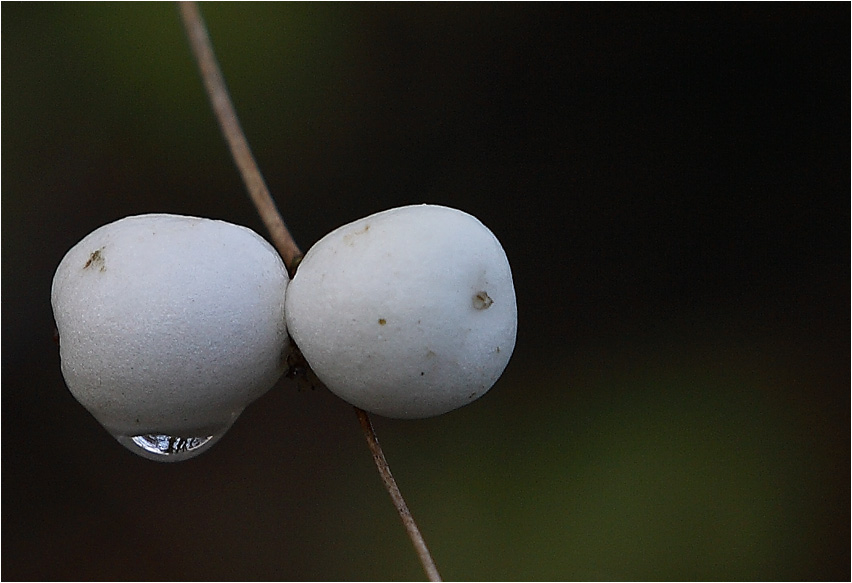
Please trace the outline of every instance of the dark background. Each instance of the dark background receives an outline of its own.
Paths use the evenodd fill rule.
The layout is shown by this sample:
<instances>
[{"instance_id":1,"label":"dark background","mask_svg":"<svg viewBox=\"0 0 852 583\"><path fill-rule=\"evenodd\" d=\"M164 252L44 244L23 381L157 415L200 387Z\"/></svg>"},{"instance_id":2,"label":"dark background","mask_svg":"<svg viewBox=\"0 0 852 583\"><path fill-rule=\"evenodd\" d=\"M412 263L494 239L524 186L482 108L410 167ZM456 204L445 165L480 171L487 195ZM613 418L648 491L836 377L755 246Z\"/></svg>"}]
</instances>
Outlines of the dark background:
<instances>
[{"instance_id":1,"label":"dark background","mask_svg":"<svg viewBox=\"0 0 852 583\"><path fill-rule=\"evenodd\" d=\"M451 205L478 216L502 240L513 268L519 307L518 347L503 377L486 397L456 412L425 421L374 420L393 470L446 579L839 579L850 578L850 69L849 4L762 4L559 4L215 4L202 7L245 130L288 223L303 249L340 224L395 206L424 202ZM51 277L63 254L89 231L128 214L167 212L225 219L265 233L247 198L210 110L173 4L22 4L2 3L2 573L3 579L417 579L422 572L372 465L352 408L323 390L299 390L286 380L247 409L222 442L185 464L157 464L132 455L109 436L63 386L49 300Z\"/></svg>"}]
</instances>

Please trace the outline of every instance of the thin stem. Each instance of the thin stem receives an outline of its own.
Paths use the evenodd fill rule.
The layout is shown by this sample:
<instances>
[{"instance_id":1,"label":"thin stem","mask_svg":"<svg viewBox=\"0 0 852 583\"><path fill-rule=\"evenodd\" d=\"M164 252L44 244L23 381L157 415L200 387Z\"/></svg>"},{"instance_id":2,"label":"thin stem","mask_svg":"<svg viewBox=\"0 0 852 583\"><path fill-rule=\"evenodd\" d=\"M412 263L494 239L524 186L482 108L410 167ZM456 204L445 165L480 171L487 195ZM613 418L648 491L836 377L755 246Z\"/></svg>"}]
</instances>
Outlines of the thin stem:
<instances>
[{"instance_id":1,"label":"thin stem","mask_svg":"<svg viewBox=\"0 0 852 583\"><path fill-rule=\"evenodd\" d=\"M382 480L402 521L427 575L430 581L438 581L442 580L424 540L411 513L408 508L392 474L369 417L367 413L359 408L354 407L365 436L376 466Z\"/></svg>"},{"instance_id":2,"label":"thin stem","mask_svg":"<svg viewBox=\"0 0 852 583\"><path fill-rule=\"evenodd\" d=\"M274 244L291 274L295 272L296 260L302 255L282 218L268 189L242 130L214 52L206 27L195 2L179 2L181 17L215 114L251 198L269 232ZM417 554L430 581L442 581L428 549L393 477L368 415L365 411L356 408L357 415L380 476L411 539Z\"/></svg>"},{"instance_id":3,"label":"thin stem","mask_svg":"<svg viewBox=\"0 0 852 583\"><path fill-rule=\"evenodd\" d=\"M251 199L258 211L276 247L288 268L292 270L295 259L301 255L298 247L288 230L277 208L254 158L246 138L242 130L214 52L208 32L195 2L179 2L181 16L206 89L216 116L234 160L241 174Z\"/></svg>"}]
</instances>

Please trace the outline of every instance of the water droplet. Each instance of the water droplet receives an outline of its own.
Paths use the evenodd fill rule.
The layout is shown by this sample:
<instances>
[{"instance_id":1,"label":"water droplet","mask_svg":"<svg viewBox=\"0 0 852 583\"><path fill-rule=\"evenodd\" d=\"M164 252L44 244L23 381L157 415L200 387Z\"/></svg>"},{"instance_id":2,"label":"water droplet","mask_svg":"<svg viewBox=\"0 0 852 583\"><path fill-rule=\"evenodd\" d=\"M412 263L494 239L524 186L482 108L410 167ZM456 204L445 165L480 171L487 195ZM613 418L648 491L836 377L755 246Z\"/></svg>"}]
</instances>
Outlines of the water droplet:
<instances>
[{"instance_id":1,"label":"water droplet","mask_svg":"<svg viewBox=\"0 0 852 583\"><path fill-rule=\"evenodd\" d=\"M195 457L208 449L220 439L230 426L227 427L210 435L192 436L184 436L150 433L131 436L123 435L115 435L116 439L124 446L135 453L150 460L166 462L183 461Z\"/></svg>"}]
</instances>

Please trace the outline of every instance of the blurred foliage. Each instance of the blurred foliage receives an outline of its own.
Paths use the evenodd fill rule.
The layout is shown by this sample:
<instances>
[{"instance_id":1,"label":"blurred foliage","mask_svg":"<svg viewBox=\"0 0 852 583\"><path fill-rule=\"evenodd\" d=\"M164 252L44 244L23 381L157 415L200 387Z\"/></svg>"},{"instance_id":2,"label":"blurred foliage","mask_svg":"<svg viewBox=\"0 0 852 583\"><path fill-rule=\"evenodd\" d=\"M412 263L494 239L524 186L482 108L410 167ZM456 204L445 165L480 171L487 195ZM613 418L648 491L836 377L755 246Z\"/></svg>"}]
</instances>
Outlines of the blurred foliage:
<instances>
[{"instance_id":1,"label":"blurred foliage","mask_svg":"<svg viewBox=\"0 0 852 583\"><path fill-rule=\"evenodd\" d=\"M245 130L295 237L305 248L334 227L387 207L426 201L456 206L476 215L502 239L514 269L520 316L519 344L503 379L478 403L439 418L415 422L374 419L395 474L446 579L608 579L817 580L850 578L849 399L849 5L623 5L216 3L201 6ZM4 579L249 579L386 580L423 578L420 567L380 484L350 408L324 391L298 391L286 381L246 410L225 439L195 461L166 466L137 459L113 441L62 386L48 295L53 272L67 249L96 227L131 213L172 212L226 219L262 231L215 124L172 3L2 3L3 573Z\"/></svg>"}]
</instances>

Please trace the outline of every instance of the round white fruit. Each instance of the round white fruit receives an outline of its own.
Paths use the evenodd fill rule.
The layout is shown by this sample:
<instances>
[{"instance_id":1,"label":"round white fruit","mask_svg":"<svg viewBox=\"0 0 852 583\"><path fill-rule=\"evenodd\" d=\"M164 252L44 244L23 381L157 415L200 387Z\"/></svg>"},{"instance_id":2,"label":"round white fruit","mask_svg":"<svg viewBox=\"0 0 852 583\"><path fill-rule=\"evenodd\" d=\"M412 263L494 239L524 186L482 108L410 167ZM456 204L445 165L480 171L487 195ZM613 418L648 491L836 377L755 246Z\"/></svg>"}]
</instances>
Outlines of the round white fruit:
<instances>
[{"instance_id":1,"label":"round white fruit","mask_svg":"<svg viewBox=\"0 0 852 583\"><path fill-rule=\"evenodd\" d=\"M517 310L511 271L505 252L494 234L474 217L458 210L434 205L414 205L381 212L336 229L316 243L303 258L287 292L286 311L289 332L316 374L331 391L355 406L374 413L395 418L420 418L438 415L467 404L487 392L505 370L516 340Z\"/></svg>"},{"instance_id":2,"label":"round white fruit","mask_svg":"<svg viewBox=\"0 0 852 583\"><path fill-rule=\"evenodd\" d=\"M52 287L52 305L59 334L62 371L70 391L110 432L120 437L208 436L225 432L247 404L269 390L283 372L289 341L284 313L285 294L289 279L280 257L268 243L250 229L220 221L162 214L127 217L102 227L89 234L66 254L56 272Z\"/></svg>"}]
</instances>

